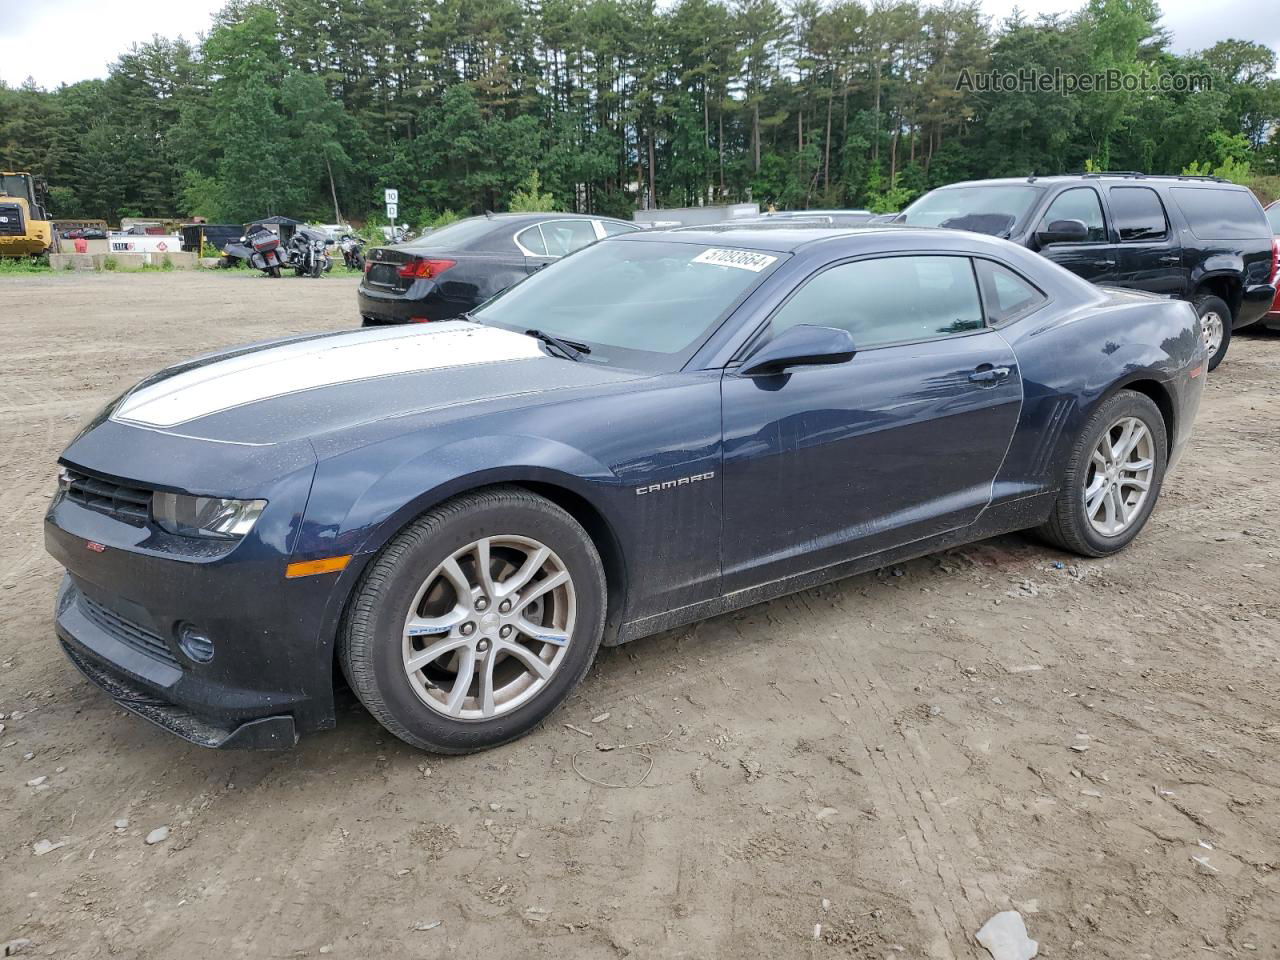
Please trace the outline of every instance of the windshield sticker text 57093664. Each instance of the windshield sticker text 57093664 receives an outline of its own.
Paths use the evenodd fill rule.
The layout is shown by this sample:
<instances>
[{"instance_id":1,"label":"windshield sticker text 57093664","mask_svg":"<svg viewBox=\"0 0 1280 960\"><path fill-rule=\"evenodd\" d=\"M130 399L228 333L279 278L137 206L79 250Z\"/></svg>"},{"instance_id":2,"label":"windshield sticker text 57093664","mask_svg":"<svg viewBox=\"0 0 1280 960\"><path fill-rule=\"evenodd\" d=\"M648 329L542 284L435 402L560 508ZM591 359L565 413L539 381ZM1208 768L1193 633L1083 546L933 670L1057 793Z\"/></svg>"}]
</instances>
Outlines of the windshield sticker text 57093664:
<instances>
[{"instance_id":1,"label":"windshield sticker text 57093664","mask_svg":"<svg viewBox=\"0 0 1280 960\"><path fill-rule=\"evenodd\" d=\"M776 261L778 257L751 251L716 248L710 248L694 258L691 262L744 269L753 272L760 272Z\"/></svg>"}]
</instances>

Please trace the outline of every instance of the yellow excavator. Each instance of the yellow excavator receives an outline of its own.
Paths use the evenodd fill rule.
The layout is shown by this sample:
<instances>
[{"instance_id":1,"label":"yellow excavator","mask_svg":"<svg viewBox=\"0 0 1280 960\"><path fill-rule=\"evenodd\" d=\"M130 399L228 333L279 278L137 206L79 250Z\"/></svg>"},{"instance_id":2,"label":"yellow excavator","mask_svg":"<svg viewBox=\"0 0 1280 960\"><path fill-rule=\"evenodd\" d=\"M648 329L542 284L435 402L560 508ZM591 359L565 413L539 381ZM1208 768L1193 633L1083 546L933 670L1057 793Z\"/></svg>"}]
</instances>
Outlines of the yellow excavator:
<instances>
[{"instance_id":1,"label":"yellow excavator","mask_svg":"<svg viewBox=\"0 0 1280 960\"><path fill-rule=\"evenodd\" d=\"M0 257L38 256L50 250L53 244L53 231L47 208L47 188L44 181L24 172L0 172Z\"/></svg>"}]
</instances>

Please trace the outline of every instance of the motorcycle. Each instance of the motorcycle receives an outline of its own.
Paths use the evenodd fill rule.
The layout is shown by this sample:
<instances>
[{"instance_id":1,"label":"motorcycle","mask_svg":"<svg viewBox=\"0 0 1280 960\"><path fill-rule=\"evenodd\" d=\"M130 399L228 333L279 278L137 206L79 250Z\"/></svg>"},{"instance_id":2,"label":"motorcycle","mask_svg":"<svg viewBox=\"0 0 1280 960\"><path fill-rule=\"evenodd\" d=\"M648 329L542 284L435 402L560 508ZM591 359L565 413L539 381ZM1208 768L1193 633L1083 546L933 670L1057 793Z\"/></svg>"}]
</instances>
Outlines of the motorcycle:
<instances>
[{"instance_id":1,"label":"motorcycle","mask_svg":"<svg viewBox=\"0 0 1280 960\"><path fill-rule=\"evenodd\" d=\"M290 239L288 250L288 261L295 271L297 276L309 276L316 279L332 268L332 263L327 252L327 236L320 232L298 227Z\"/></svg>"},{"instance_id":2,"label":"motorcycle","mask_svg":"<svg viewBox=\"0 0 1280 960\"><path fill-rule=\"evenodd\" d=\"M237 259L245 260L251 267L262 271L272 278L279 278L286 261L281 250L278 236L265 228L259 228L251 230L236 243L227 243L223 249L224 256L229 265Z\"/></svg>"},{"instance_id":3,"label":"motorcycle","mask_svg":"<svg viewBox=\"0 0 1280 960\"><path fill-rule=\"evenodd\" d=\"M364 271L363 240L350 234L346 234L338 240L338 245L343 257L345 266L349 269L359 271Z\"/></svg>"}]
</instances>

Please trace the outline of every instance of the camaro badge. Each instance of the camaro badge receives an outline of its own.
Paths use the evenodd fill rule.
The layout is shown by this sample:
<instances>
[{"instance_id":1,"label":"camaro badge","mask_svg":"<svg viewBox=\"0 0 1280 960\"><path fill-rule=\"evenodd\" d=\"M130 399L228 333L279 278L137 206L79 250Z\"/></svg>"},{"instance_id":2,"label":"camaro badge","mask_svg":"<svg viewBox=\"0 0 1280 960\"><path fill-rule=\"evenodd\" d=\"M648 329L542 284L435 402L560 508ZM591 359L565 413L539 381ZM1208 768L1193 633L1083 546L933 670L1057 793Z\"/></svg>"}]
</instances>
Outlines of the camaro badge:
<instances>
[{"instance_id":1,"label":"camaro badge","mask_svg":"<svg viewBox=\"0 0 1280 960\"><path fill-rule=\"evenodd\" d=\"M103 553L106 548L103 544L93 541L86 541L86 547L91 551L98 553Z\"/></svg>"},{"instance_id":2,"label":"camaro badge","mask_svg":"<svg viewBox=\"0 0 1280 960\"><path fill-rule=\"evenodd\" d=\"M640 496L656 492L665 491L698 482L711 479L715 476L715 471L703 473L684 477L660 483L637 487L635 493Z\"/></svg>"}]
</instances>

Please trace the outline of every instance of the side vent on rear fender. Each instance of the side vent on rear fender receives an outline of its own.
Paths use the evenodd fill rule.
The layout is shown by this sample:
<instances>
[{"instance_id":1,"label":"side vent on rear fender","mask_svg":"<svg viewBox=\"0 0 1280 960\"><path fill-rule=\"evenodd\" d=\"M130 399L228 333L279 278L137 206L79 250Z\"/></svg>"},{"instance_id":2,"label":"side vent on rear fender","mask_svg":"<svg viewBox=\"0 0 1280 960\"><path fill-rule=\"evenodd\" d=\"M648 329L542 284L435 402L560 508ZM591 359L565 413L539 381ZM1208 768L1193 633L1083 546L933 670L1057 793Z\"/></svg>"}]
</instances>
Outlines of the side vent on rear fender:
<instances>
[{"instance_id":1,"label":"side vent on rear fender","mask_svg":"<svg viewBox=\"0 0 1280 960\"><path fill-rule=\"evenodd\" d=\"M1055 401L1034 454L1031 475L1037 477L1044 476L1050 469L1054 452L1068 416L1074 405L1074 399L1067 397L1062 397Z\"/></svg>"}]
</instances>

